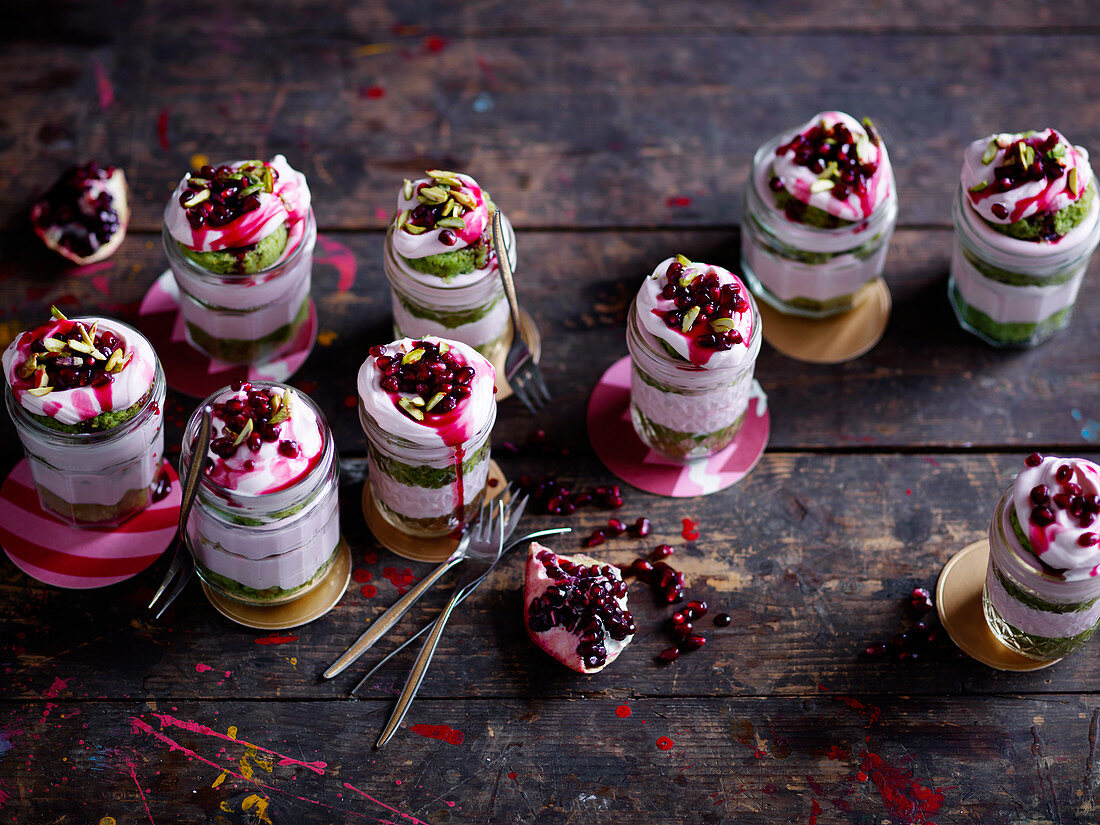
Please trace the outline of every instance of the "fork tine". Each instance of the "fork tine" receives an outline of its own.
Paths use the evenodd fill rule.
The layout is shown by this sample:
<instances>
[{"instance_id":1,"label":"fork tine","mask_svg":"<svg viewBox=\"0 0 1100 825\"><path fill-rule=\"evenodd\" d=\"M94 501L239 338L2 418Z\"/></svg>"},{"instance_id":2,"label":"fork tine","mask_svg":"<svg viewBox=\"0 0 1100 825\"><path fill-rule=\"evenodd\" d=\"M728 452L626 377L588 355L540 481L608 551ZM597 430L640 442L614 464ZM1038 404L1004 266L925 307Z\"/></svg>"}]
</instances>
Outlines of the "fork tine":
<instances>
[{"instance_id":1,"label":"fork tine","mask_svg":"<svg viewBox=\"0 0 1100 825\"><path fill-rule=\"evenodd\" d=\"M541 394L543 403L547 403L551 400L551 396L540 371L536 367L533 371L534 382L535 386Z\"/></svg>"},{"instance_id":2,"label":"fork tine","mask_svg":"<svg viewBox=\"0 0 1100 825\"><path fill-rule=\"evenodd\" d=\"M521 374L517 373L509 382L514 394L527 409L533 413L537 412L536 408L534 407L523 383Z\"/></svg>"}]
</instances>

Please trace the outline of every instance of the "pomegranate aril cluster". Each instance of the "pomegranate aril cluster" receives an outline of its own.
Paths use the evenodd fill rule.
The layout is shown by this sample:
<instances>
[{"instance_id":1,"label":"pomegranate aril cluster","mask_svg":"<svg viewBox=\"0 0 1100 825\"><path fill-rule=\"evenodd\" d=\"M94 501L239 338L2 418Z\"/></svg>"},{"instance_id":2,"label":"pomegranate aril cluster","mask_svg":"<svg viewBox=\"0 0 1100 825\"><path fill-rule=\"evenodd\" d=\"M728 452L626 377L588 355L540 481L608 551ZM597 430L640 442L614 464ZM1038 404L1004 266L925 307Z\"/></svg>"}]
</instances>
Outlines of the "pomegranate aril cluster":
<instances>
[{"instance_id":1,"label":"pomegranate aril cluster","mask_svg":"<svg viewBox=\"0 0 1100 825\"><path fill-rule=\"evenodd\" d=\"M242 450L258 453L264 443L278 443L278 454L288 458L298 458L301 453L299 444L291 439L280 439L282 424L289 419L291 412L291 395L288 389L283 394L263 388L253 388L249 382L236 381L230 387L236 393L245 392L244 398L234 397L213 405L213 416L224 423L223 433L211 441L210 451L223 459L229 459Z\"/></svg>"},{"instance_id":2,"label":"pomegranate aril cluster","mask_svg":"<svg viewBox=\"0 0 1100 825\"><path fill-rule=\"evenodd\" d=\"M69 323L62 318L63 323L50 335L33 341L30 347L30 355L16 371L19 377L32 383L31 393L42 397L53 390L67 390L82 387L105 387L111 383L113 375L122 371L130 362L132 355L124 352L122 342L110 331L98 331L95 322L89 328L80 322Z\"/></svg>"},{"instance_id":3,"label":"pomegranate aril cluster","mask_svg":"<svg viewBox=\"0 0 1100 825\"><path fill-rule=\"evenodd\" d=\"M862 122L867 134L866 138L854 136L848 127L840 122L827 126L819 123L776 149L776 155L781 156L793 151L795 164L807 168L818 176L818 182L811 187L811 191L827 191L838 200L846 200L852 192L860 193L865 189L867 181L874 175L877 167L873 161L865 159L869 153L864 149L862 158L860 153L861 141L865 141L871 146L877 146L880 140L872 123L867 117ZM782 188L782 184L777 177L772 177L770 185L774 192Z\"/></svg>"},{"instance_id":4,"label":"pomegranate aril cluster","mask_svg":"<svg viewBox=\"0 0 1100 825\"><path fill-rule=\"evenodd\" d=\"M520 491L530 495L529 512L554 515L572 515L579 507L594 506L611 509L621 508L624 503L619 485L604 485L576 490L549 477L537 479L527 476L521 476L516 479L516 484Z\"/></svg>"},{"instance_id":5,"label":"pomegranate aril cluster","mask_svg":"<svg viewBox=\"0 0 1100 825\"><path fill-rule=\"evenodd\" d=\"M1054 522L1057 511L1067 511L1071 517L1076 519L1081 528L1091 527L1100 515L1100 496L1084 494L1082 487L1073 481L1073 467L1069 464L1062 464L1056 469L1055 478L1058 487L1051 489L1042 484L1035 486L1030 492L1030 499L1033 505L1029 517L1030 523L1040 528L1044 528ZM1082 547L1089 547L1100 543L1100 535L1096 532L1085 532L1078 537L1078 544ZM1042 456L1034 452L1025 460L1025 464L1030 467L1038 466L1042 461Z\"/></svg>"},{"instance_id":6,"label":"pomegranate aril cluster","mask_svg":"<svg viewBox=\"0 0 1100 825\"><path fill-rule=\"evenodd\" d=\"M703 275L692 269L681 255L669 265L661 294L662 298L673 301L675 309L663 311L662 317L667 327L691 336L701 348L725 351L743 342L742 336L734 328L733 315L746 312L749 305L736 284L720 284L719 276L713 271Z\"/></svg>"},{"instance_id":7,"label":"pomegranate aril cluster","mask_svg":"<svg viewBox=\"0 0 1100 825\"><path fill-rule=\"evenodd\" d=\"M622 608L618 601L627 595L627 583L615 577L610 565L580 565L545 550L535 556L543 565L547 576L556 581L532 602L528 611L530 629L535 632L545 632L556 626L581 637L576 651L587 668L598 668L607 661L606 638L621 641L635 632L635 623L629 611Z\"/></svg>"},{"instance_id":8,"label":"pomegranate aril cluster","mask_svg":"<svg viewBox=\"0 0 1100 825\"><path fill-rule=\"evenodd\" d=\"M891 655L903 661L919 659L922 655L948 639L947 633L938 625L933 615L935 608L930 591L923 587L916 587L912 591L908 600L908 608L918 619L907 628L895 634L888 641L868 644L863 651L869 657L875 658Z\"/></svg>"},{"instance_id":9,"label":"pomegranate aril cluster","mask_svg":"<svg viewBox=\"0 0 1100 825\"><path fill-rule=\"evenodd\" d=\"M370 352L381 375L380 386L385 392L404 395L394 398L394 404L409 417L418 422L453 411L471 392L471 384L476 374L474 368L468 365L444 342L415 341L412 349L404 353L379 345L372 347Z\"/></svg>"},{"instance_id":10,"label":"pomegranate aril cluster","mask_svg":"<svg viewBox=\"0 0 1100 825\"><path fill-rule=\"evenodd\" d=\"M112 166L102 167L97 161L91 160L82 165L69 167L46 193L36 202L33 214L35 223L41 227L54 226L61 228L61 244L80 256L91 256L121 228L113 196L108 191L100 191L93 199L88 192L92 181L107 181L116 169Z\"/></svg>"},{"instance_id":11,"label":"pomegranate aril cluster","mask_svg":"<svg viewBox=\"0 0 1100 825\"><path fill-rule=\"evenodd\" d=\"M456 231L464 230L466 224L464 215L477 207L477 200L464 186L462 182L455 173L442 170L430 170L426 172L432 181L417 184L405 179L403 194L407 200L416 200L417 206L402 211L397 220L397 227L411 234L418 235L430 230L440 229L439 239L444 245L453 246L457 241Z\"/></svg>"},{"instance_id":12,"label":"pomegranate aril cluster","mask_svg":"<svg viewBox=\"0 0 1100 825\"><path fill-rule=\"evenodd\" d=\"M260 193L273 193L274 184L278 177L276 170L261 161L247 161L239 167L223 165L216 168L209 165L203 166L197 175L188 178L186 187L179 197L179 203L183 207L190 226L196 230L207 226L216 228L226 226L241 216L260 207Z\"/></svg>"},{"instance_id":13,"label":"pomegranate aril cluster","mask_svg":"<svg viewBox=\"0 0 1100 825\"><path fill-rule=\"evenodd\" d=\"M601 545L611 538L627 533L634 537L640 538L648 535L651 529L651 525L648 519L641 517L629 526L622 520L615 518L609 518L606 528L596 528L584 541L584 545L590 547Z\"/></svg>"}]
</instances>

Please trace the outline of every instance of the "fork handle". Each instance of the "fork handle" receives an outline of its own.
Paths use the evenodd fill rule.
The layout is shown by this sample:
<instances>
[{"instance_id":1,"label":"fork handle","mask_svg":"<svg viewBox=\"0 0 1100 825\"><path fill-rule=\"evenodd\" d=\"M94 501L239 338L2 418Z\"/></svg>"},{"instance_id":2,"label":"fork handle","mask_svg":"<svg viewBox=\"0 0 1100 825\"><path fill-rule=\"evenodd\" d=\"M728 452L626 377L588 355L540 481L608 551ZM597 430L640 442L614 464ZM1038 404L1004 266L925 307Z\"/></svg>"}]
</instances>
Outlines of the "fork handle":
<instances>
[{"instance_id":1,"label":"fork handle","mask_svg":"<svg viewBox=\"0 0 1100 825\"><path fill-rule=\"evenodd\" d=\"M492 232L494 245L499 268L512 319L514 330L514 335L519 336L520 332L518 303L516 298L514 280L508 249L505 243L500 210L494 212L492 223Z\"/></svg>"},{"instance_id":2,"label":"fork handle","mask_svg":"<svg viewBox=\"0 0 1100 825\"><path fill-rule=\"evenodd\" d=\"M338 675L381 639L400 619L415 602L446 573L463 559L460 557L447 560L426 577L383 613L377 617L344 654L323 673L323 678L330 679Z\"/></svg>"},{"instance_id":3,"label":"fork handle","mask_svg":"<svg viewBox=\"0 0 1100 825\"><path fill-rule=\"evenodd\" d=\"M376 750L382 748L392 737L403 720L417 693L451 614L460 600L460 592L456 592L450 599L437 619L410 672L390 718L375 746Z\"/></svg>"}]
</instances>

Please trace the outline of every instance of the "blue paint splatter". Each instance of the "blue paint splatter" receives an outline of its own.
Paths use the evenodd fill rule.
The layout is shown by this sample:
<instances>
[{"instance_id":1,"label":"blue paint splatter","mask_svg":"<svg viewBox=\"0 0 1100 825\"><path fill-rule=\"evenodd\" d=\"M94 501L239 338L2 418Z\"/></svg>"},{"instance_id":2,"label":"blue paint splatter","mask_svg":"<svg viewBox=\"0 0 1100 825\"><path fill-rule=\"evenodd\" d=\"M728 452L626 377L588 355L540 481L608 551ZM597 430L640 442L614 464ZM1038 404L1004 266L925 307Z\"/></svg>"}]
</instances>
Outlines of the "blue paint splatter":
<instances>
[{"instance_id":1,"label":"blue paint splatter","mask_svg":"<svg viewBox=\"0 0 1100 825\"><path fill-rule=\"evenodd\" d=\"M12 749L12 745L8 739L5 731L0 730L0 759Z\"/></svg>"},{"instance_id":2,"label":"blue paint splatter","mask_svg":"<svg viewBox=\"0 0 1100 825\"><path fill-rule=\"evenodd\" d=\"M1090 418L1086 419L1082 412L1074 408L1071 412L1073 419L1078 422L1084 422L1081 431L1082 438L1090 443L1096 443L1100 438L1100 421L1095 420Z\"/></svg>"},{"instance_id":3,"label":"blue paint splatter","mask_svg":"<svg viewBox=\"0 0 1100 825\"><path fill-rule=\"evenodd\" d=\"M488 92L482 92L473 100L473 108L476 113L484 113L489 111L494 108L495 102L492 97Z\"/></svg>"}]
</instances>

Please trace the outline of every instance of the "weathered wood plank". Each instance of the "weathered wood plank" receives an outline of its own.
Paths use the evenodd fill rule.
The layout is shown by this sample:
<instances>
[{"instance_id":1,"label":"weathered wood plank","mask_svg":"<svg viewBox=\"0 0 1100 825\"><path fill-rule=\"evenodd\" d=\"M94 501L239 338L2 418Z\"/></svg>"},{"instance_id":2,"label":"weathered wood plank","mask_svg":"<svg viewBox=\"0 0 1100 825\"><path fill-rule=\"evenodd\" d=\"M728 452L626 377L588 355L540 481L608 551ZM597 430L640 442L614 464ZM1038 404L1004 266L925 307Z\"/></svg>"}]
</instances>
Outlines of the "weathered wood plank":
<instances>
[{"instance_id":1,"label":"weathered wood plank","mask_svg":"<svg viewBox=\"0 0 1100 825\"><path fill-rule=\"evenodd\" d=\"M819 692L796 699L639 698L620 693L549 704L540 700L417 702L407 720L422 731L401 730L382 753L368 750L390 709L388 701L345 702L75 702L64 687L46 701L0 704L0 722L8 749L0 765L5 821L41 823L114 821L122 825L151 822L291 823L404 822L437 825L450 822L568 824L585 822L630 823L660 819L701 823L864 822L926 823L1094 822L1098 794L1091 742L1099 714L1095 695L913 700Z\"/></svg>"},{"instance_id":2,"label":"weathered wood plank","mask_svg":"<svg viewBox=\"0 0 1100 825\"><path fill-rule=\"evenodd\" d=\"M294 15L295 31L310 48L293 49L256 23L205 36L149 9L115 34L83 44L18 40L0 56L0 75L11 78L0 142L0 227L22 226L25 206L72 160L93 156L125 166L132 179L135 229L156 230L171 187L198 153L217 159L283 153L308 175L322 228L380 228L390 213L400 179L430 166L459 167L477 176L518 227L727 226L737 222L742 188L754 149L777 131L794 126L827 105L873 116L888 140L901 194L901 222L910 225L946 225L964 144L993 130L1055 126L1086 147L1100 146L1100 108L1091 104L1089 79L1100 73L1098 34L1071 30L1053 39L1043 35L821 34L575 34L564 44L557 36L466 37L440 41L435 51L418 35L410 44L363 55L361 37L310 28L309 15Z\"/></svg>"},{"instance_id":3,"label":"weathered wood plank","mask_svg":"<svg viewBox=\"0 0 1100 825\"><path fill-rule=\"evenodd\" d=\"M1093 645L1048 670L1027 674L1001 674L968 659L956 659L949 644L921 653L921 660L868 659L861 653L869 643L884 641L917 618L906 605L914 585L933 587L941 567L955 552L985 534L996 499L1021 465L1022 456L770 454L744 482L710 497L674 501L625 488L626 505L613 514L629 521L646 514L654 531L645 541L624 536L591 551L598 557L624 565L664 541L678 547L673 563L686 574L688 595L735 619L729 628L718 630L708 616L697 624L710 641L666 668L656 665L655 656L672 642L664 623L673 611L636 583L630 593L639 635L618 661L597 676L579 677L562 668L529 644L521 621L523 566L520 550L452 620L421 691L425 697L567 698L593 694L743 696L813 694L820 684L837 691L935 694L1074 691L1089 683L1100 653ZM77 698L342 698L374 662L438 612L443 592L433 592L414 608L389 640L336 680L321 683L317 676L356 638L372 617L396 599L403 574L408 586L432 566L407 562L379 548L365 528L358 503L365 462L344 461L342 519L358 578L335 610L313 625L276 635L243 629L219 617L192 584L161 627L134 621L160 577L164 562L132 582L95 592L62 591L38 585L5 562L0 567L0 618L10 630L0 642L11 698L33 699L58 676ZM566 461L499 459L508 476L548 472L577 489L609 481L606 474ZM559 550L580 553L583 540L612 513L583 508L570 518L525 515L520 531L572 525L573 536L550 543ZM404 653L372 682L368 697L386 697L399 689L412 657ZM680 534L685 516L696 521L701 538L688 543Z\"/></svg>"},{"instance_id":4,"label":"weathered wood plank","mask_svg":"<svg viewBox=\"0 0 1100 825\"><path fill-rule=\"evenodd\" d=\"M950 232L909 230L896 234L886 271L894 299L893 319L878 348L855 362L831 367L807 365L787 359L764 345L756 375L770 397L773 449L873 449L1048 445L1085 446L1098 438L1100 367L1092 344L1100 335L1100 286L1095 278L1086 279L1071 330L1029 352L1000 352L959 330L946 300L945 282L952 240ZM580 455L588 454L585 412L589 392L607 367L625 354L624 315L638 284L657 262L673 253L737 268L737 234L724 231L600 232L557 233L527 231L519 237L519 296L540 325L546 355L543 367L556 397L551 409L535 421L512 401L503 402L496 430L498 440L522 441L538 426ZM340 450L361 455L365 445L354 410L355 376L369 346L392 338L389 290L382 272L380 234L323 234L315 262L314 293L320 315L321 343L294 380L319 401L336 433ZM134 235L103 270L63 270L29 235L0 236L0 343L44 318L51 302L73 311L93 308L132 320L145 289L166 267L159 236ZM173 394L168 401L169 445L177 444L181 425L196 401ZM0 416L0 451L12 456L19 449L8 416Z\"/></svg>"}]
</instances>

